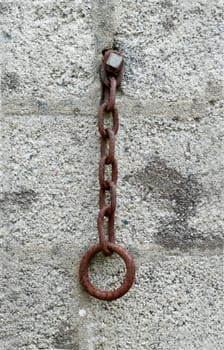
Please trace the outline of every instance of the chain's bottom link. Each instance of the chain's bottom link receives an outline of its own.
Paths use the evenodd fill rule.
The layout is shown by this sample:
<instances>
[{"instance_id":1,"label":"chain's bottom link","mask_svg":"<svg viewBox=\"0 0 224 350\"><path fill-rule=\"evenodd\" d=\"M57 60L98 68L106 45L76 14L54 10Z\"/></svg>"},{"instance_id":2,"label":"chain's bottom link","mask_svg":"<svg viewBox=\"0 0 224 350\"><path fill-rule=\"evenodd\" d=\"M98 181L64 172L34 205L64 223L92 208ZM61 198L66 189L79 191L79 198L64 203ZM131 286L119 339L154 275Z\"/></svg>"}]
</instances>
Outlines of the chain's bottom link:
<instances>
[{"instance_id":1,"label":"chain's bottom link","mask_svg":"<svg viewBox=\"0 0 224 350\"><path fill-rule=\"evenodd\" d=\"M105 206L99 211L97 223L98 228L98 232L101 249L103 252L105 256L109 256L113 254L108 245L108 242L113 243L115 243L114 221L114 213L110 213L111 206ZM107 230L108 234L108 240L106 240L104 229L104 218L106 217L108 216Z\"/></svg>"},{"instance_id":2,"label":"chain's bottom link","mask_svg":"<svg viewBox=\"0 0 224 350\"><path fill-rule=\"evenodd\" d=\"M116 244L109 242L107 242L108 247L111 251L116 253L124 260L126 267L126 274L123 282L120 287L116 289L111 291L107 291L101 290L96 287L91 283L88 270L91 259L99 252L103 250L100 244L96 244L89 249L82 258L80 265L79 271L79 275L80 281L82 285L87 291L91 295L96 298L109 301L114 300L124 295L131 287L134 281L135 277L135 266L134 261L131 255L125 250L121 247Z\"/></svg>"}]
</instances>

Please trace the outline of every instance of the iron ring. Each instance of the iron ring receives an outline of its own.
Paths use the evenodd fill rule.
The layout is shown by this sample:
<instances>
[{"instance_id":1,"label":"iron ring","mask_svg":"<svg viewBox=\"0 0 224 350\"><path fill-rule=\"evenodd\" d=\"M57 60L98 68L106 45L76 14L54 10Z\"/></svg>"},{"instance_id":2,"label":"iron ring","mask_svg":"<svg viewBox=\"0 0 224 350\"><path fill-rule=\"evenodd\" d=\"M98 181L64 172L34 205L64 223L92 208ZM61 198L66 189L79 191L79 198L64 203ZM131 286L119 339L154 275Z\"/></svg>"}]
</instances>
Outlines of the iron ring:
<instances>
[{"instance_id":1,"label":"iron ring","mask_svg":"<svg viewBox=\"0 0 224 350\"><path fill-rule=\"evenodd\" d=\"M124 260L126 267L126 274L123 282L120 287L116 289L111 291L107 291L101 290L94 286L90 281L88 270L89 264L93 256L102 250L101 244L97 244L91 247L84 255L81 260L80 264L79 273L79 277L81 285L85 288L88 293L96 298L109 301L114 300L122 296L128 292L134 281L135 277L135 266L134 261L131 255L125 250L121 247L116 244L107 241L108 248L112 251L116 253Z\"/></svg>"}]
</instances>

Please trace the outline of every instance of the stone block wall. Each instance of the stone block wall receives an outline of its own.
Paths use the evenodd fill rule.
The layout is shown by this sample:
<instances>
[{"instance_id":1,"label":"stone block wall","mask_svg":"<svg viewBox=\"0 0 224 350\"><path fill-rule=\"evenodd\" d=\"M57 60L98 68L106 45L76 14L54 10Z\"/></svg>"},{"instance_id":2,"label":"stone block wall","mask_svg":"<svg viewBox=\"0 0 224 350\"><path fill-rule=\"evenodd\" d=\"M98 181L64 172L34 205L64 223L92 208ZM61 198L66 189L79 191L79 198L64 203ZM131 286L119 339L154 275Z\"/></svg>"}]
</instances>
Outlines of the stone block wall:
<instances>
[{"instance_id":1,"label":"stone block wall","mask_svg":"<svg viewBox=\"0 0 224 350\"><path fill-rule=\"evenodd\" d=\"M220 350L224 349L223 328L224 139L223 75L224 29L224 0L141 0L131 1L105 0L23 0L19 1L0 1L2 35L1 40L2 60L1 81L1 171L2 175L0 199L1 218L0 245L1 272L0 277L0 350L66 350ZM120 299L112 302L99 301L89 296L79 285L78 271L81 255L97 240L99 137L97 127L97 111L101 93L99 70L101 51L106 46L112 46L122 51L125 57L125 75L117 100L120 116L120 128L116 140L116 154L119 166L118 201L116 216L117 242L131 252L135 259L137 270L136 281L130 292ZM103 288L109 288L119 282L124 272L122 263L117 256L105 259L98 255L92 267L92 279Z\"/></svg>"}]
</instances>

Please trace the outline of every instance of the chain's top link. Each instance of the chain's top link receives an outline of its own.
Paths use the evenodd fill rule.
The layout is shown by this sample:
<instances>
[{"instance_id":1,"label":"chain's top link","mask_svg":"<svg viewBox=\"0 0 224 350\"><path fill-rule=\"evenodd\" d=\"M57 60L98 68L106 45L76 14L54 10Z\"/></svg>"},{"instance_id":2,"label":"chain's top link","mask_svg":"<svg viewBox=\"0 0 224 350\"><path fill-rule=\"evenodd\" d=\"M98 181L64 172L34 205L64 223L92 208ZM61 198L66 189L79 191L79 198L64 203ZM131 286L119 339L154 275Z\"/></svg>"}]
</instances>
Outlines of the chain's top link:
<instances>
[{"instance_id":1,"label":"chain's top link","mask_svg":"<svg viewBox=\"0 0 224 350\"><path fill-rule=\"evenodd\" d=\"M116 80L116 86L118 87L121 83L123 76L124 66L124 62L122 53L111 49L108 49L108 50L104 52L104 55L102 59L101 74L101 78L102 82L105 86L110 87L110 77L114 77Z\"/></svg>"}]
</instances>

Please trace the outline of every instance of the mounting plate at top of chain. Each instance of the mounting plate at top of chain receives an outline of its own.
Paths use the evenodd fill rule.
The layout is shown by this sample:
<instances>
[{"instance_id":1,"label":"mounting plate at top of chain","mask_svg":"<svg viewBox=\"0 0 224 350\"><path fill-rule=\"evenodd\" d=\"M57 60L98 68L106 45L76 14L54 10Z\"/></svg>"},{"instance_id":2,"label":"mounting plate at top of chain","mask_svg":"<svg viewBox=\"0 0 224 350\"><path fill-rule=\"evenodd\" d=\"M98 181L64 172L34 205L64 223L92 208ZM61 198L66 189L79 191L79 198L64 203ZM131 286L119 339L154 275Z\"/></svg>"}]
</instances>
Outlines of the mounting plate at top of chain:
<instances>
[{"instance_id":1,"label":"mounting plate at top of chain","mask_svg":"<svg viewBox=\"0 0 224 350\"><path fill-rule=\"evenodd\" d=\"M106 86L109 86L109 77L113 76L116 77L116 82L117 82L116 86L119 86L123 77L124 63L124 61L122 53L118 51L110 49L105 49L103 52L102 64L101 71L101 78L103 82Z\"/></svg>"}]
</instances>

